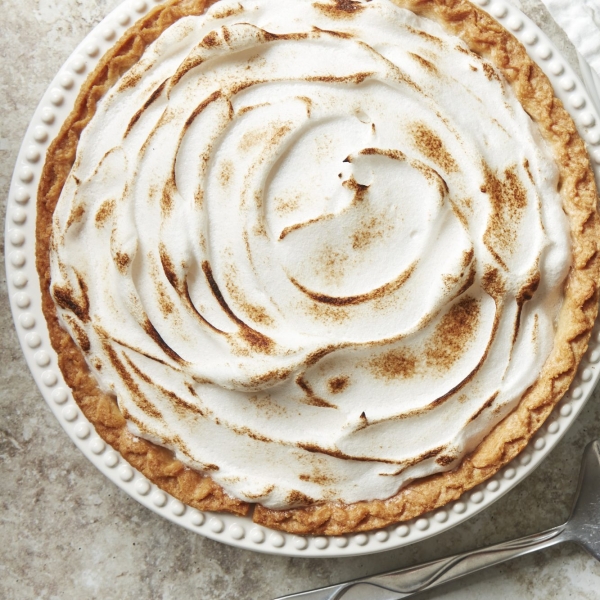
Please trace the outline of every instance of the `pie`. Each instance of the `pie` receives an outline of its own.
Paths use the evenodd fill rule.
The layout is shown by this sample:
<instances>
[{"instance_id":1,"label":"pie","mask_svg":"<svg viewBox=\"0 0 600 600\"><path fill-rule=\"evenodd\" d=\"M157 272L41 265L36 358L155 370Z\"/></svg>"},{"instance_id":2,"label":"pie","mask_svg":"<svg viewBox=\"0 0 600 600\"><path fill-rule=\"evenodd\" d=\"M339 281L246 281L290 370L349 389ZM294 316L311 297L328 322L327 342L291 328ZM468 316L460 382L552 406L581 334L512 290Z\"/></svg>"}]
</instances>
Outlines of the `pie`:
<instances>
[{"instance_id":1,"label":"pie","mask_svg":"<svg viewBox=\"0 0 600 600\"><path fill-rule=\"evenodd\" d=\"M36 252L46 320L65 380L96 432L153 482L191 507L246 515L265 526L299 534L332 534L371 530L416 517L452 501L494 474L524 448L569 387L587 345L598 307L598 221L596 187L583 141L545 76L514 37L466 0L170 0L140 19L108 52L82 88L75 107L48 152L39 189Z\"/></svg>"}]
</instances>

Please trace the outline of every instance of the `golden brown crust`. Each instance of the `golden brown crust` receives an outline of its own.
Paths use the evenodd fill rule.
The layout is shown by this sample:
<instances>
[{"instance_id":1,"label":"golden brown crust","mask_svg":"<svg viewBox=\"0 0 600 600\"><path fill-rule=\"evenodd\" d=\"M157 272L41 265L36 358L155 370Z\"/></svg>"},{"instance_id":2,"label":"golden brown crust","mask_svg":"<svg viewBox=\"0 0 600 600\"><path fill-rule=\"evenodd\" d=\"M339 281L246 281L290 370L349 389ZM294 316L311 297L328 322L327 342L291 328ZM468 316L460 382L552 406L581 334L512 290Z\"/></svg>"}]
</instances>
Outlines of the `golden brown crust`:
<instances>
[{"instance_id":1,"label":"golden brown crust","mask_svg":"<svg viewBox=\"0 0 600 600\"><path fill-rule=\"evenodd\" d=\"M493 19L466 0L392 0L397 4L433 19L464 40L471 50L491 60L513 87L520 102L539 127L541 134L551 147L559 164L564 208L571 224L573 265L566 287L565 300L559 316L555 346L538 380L526 393L516 410L497 426L476 449L454 470L412 482L390 499L345 505L331 502L309 507L277 511L255 506L254 521L268 527L299 534L340 534L355 531L366 531L413 518L458 498L462 493L489 478L523 449L567 390L585 351L597 312L598 294L600 219L597 212L597 192L585 147L570 117L554 94L551 85L541 70L527 55L522 45ZM43 310L48 324L52 343L59 356L59 365L79 405L103 438L155 483L184 502L204 510L225 510L240 514L247 514L250 505L230 497L212 480L186 468L168 451L149 442L135 439L128 431L114 399L100 391L79 349L60 325L49 291L49 243L53 211L74 160L80 133L94 114L97 101L127 69L137 62L145 48L169 25L183 16L202 13L214 0L171 0L137 23L101 62L82 89L74 111L49 149L39 190L36 256L42 291Z\"/></svg>"}]
</instances>

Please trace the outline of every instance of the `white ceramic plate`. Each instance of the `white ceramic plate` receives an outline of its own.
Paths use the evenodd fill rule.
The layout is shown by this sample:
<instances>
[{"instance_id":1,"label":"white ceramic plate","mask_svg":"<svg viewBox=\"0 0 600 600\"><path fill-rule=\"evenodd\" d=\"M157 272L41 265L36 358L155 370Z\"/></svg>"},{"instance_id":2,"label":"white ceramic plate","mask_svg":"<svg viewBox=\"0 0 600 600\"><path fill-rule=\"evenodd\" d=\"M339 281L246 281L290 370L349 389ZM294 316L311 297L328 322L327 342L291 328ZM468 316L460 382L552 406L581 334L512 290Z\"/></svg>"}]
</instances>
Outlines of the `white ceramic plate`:
<instances>
[{"instance_id":1,"label":"white ceramic plate","mask_svg":"<svg viewBox=\"0 0 600 600\"><path fill-rule=\"evenodd\" d=\"M6 223L6 267L11 306L18 334L26 359L37 384L56 417L74 443L97 468L120 488L145 506L167 519L210 538L246 549L289 556L320 557L347 556L385 551L415 542L442 532L464 521L488 506L526 477L551 451L578 415L597 382L600 371L600 329L596 326L587 353L580 366L576 380L551 417L520 456L484 484L470 491L459 500L416 520L367 534L361 533L338 537L300 536L275 532L253 524L250 518L201 512L186 506L153 485L99 438L74 401L57 365L57 357L51 346L41 307L39 282L35 266L35 232L37 188L47 147L72 109L80 87L103 55L134 21L159 4L161 0L126 0L94 29L78 47L57 75L42 99L33 117L19 154L10 190ZM521 41L552 82L557 95L572 115L583 138L588 142L597 178L600 179L600 118L584 86L548 38L531 20L503 0L476 0Z\"/></svg>"}]
</instances>

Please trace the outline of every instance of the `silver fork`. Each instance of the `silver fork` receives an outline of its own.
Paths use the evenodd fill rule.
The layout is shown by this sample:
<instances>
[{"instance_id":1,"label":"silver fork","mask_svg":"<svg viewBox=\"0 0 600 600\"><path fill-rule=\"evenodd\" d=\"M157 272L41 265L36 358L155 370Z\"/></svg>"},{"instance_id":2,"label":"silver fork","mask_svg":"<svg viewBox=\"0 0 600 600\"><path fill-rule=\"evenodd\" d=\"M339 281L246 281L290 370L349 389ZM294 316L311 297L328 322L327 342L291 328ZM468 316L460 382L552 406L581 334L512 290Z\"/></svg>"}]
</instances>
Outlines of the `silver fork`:
<instances>
[{"instance_id":1,"label":"silver fork","mask_svg":"<svg viewBox=\"0 0 600 600\"><path fill-rule=\"evenodd\" d=\"M385 573L348 582L281 597L275 600L339 600L343 597L354 600L395 600L407 597L493 565L566 541L576 542L600 561L600 439L586 445L582 460L577 491L570 517L566 523L543 532L485 548L445 558L422 565Z\"/></svg>"}]
</instances>

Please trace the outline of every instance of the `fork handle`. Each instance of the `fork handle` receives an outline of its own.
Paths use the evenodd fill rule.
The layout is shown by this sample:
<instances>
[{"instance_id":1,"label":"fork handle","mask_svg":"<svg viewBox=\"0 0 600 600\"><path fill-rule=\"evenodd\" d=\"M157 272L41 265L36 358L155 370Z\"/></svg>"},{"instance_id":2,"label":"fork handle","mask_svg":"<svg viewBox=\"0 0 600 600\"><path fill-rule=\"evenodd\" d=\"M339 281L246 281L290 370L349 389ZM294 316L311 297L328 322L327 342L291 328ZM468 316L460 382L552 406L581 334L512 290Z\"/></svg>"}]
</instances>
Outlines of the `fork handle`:
<instances>
[{"instance_id":1,"label":"fork handle","mask_svg":"<svg viewBox=\"0 0 600 600\"><path fill-rule=\"evenodd\" d=\"M357 587L351 595L353 600L367 600L375 597L379 600L395 600L408 597L414 594L477 571L558 543L565 541L565 524L540 533L531 535L513 541L505 542L485 548L453 556L410 568L394 571L335 585L281 597L275 600L339 600L353 588ZM372 586L379 589L376 594ZM365 595L360 594L361 587Z\"/></svg>"}]
</instances>

